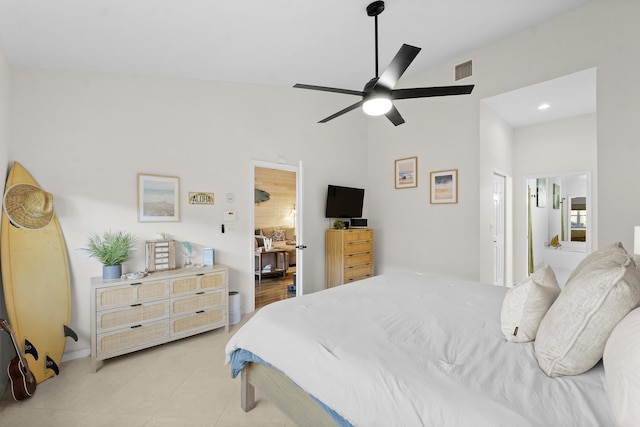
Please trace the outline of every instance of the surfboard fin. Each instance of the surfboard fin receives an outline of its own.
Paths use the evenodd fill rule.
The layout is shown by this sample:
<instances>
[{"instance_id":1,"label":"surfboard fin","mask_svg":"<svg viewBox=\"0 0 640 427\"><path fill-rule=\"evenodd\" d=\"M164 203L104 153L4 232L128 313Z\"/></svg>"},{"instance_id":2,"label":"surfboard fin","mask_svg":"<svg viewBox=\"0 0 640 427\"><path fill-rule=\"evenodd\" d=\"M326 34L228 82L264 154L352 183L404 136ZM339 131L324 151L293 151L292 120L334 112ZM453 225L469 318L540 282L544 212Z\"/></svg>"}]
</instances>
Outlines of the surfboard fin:
<instances>
[{"instance_id":1,"label":"surfboard fin","mask_svg":"<svg viewBox=\"0 0 640 427\"><path fill-rule=\"evenodd\" d=\"M24 341L24 350L25 354L31 354L36 361L38 360L38 352L35 346L32 344L26 339Z\"/></svg>"},{"instance_id":2,"label":"surfboard fin","mask_svg":"<svg viewBox=\"0 0 640 427\"><path fill-rule=\"evenodd\" d=\"M47 355L46 358L46 368L49 369L53 370L56 375L59 375L59 369L56 363Z\"/></svg>"},{"instance_id":3,"label":"surfboard fin","mask_svg":"<svg viewBox=\"0 0 640 427\"><path fill-rule=\"evenodd\" d=\"M78 337L76 333L71 328L66 325L63 325L64 336L66 337L70 337L75 341L77 342L78 341Z\"/></svg>"}]
</instances>

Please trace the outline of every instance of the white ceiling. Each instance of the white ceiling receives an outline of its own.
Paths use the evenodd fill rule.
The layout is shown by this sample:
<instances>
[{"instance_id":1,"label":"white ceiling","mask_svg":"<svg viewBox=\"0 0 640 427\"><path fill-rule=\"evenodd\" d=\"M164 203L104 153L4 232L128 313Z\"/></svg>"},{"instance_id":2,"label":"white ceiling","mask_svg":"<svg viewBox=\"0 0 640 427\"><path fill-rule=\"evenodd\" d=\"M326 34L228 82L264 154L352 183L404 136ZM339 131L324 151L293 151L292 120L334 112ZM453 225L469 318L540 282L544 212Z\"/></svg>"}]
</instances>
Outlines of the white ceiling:
<instances>
[{"instance_id":1,"label":"white ceiling","mask_svg":"<svg viewBox=\"0 0 640 427\"><path fill-rule=\"evenodd\" d=\"M495 112L513 128L528 126L550 121L592 113L596 111L596 69L592 68L554 79L488 98L483 99L482 102ZM548 104L550 108L543 110L537 109L542 104Z\"/></svg>"},{"instance_id":2,"label":"white ceiling","mask_svg":"<svg viewBox=\"0 0 640 427\"><path fill-rule=\"evenodd\" d=\"M301 83L360 90L375 73L374 44L374 19L366 15L366 7L372 0L325 0L317 2L301 0L0 0L0 46L11 66L91 71L148 76L157 76L285 86ZM410 75L452 58L464 57L465 53L585 4L593 0L386 0L386 9L379 17L380 73L403 43L424 48L404 75ZM452 84L451 81L429 82L435 86Z\"/></svg>"}]
</instances>

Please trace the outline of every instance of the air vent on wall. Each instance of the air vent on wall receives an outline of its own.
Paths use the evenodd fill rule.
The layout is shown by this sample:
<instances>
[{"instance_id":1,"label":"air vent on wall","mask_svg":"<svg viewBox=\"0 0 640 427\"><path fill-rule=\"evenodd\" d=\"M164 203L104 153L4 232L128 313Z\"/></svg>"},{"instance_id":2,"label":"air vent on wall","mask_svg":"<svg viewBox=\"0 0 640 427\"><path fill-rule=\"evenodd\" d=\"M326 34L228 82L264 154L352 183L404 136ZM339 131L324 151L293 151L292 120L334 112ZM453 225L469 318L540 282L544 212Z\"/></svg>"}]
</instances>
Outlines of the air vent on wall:
<instances>
[{"instance_id":1,"label":"air vent on wall","mask_svg":"<svg viewBox=\"0 0 640 427\"><path fill-rule=\"evenodd\" d=\"M459 64L455 66L455 81L458 81L465 78L470 77L473 75L473 71L472 60L470 60L463 63Z\"/></svg>"}]
</instances>

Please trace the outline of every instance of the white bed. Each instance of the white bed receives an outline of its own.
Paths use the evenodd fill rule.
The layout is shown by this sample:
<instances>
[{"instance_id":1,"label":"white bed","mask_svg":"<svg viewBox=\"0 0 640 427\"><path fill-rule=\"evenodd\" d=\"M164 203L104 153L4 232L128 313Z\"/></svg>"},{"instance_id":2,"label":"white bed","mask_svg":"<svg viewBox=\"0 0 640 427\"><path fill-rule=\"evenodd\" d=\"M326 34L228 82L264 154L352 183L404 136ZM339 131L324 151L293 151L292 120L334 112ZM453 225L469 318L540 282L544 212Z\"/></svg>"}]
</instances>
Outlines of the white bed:
<instances>
[{"instance_id":1,"label":"white bed","mask_svg":"<svg viewBox=\"0 0 640 427\"><path fill-rule=\"evenodd\" d=\"M501 310L506 288L413 273L396 273L382 275L351 284L272 304L260 310L231 338L226 348L227 360L231 360L234 351L241 349L267 362L280 380L291 381L337 414L337 423L358 426L519 426L612 426L616 425L605 385L606 381L602 361L584 374L551 378L539 368L533 343L509 343L501 331ZM243 395L245 409L251 409L252 395ZM291 394L287 394L280 402L285 405ZM289 401L290 406L302 405ZM245 370L256 364L248 363ZM251 389L251 383L242 386Z\"/></svg>"}]
</instances>

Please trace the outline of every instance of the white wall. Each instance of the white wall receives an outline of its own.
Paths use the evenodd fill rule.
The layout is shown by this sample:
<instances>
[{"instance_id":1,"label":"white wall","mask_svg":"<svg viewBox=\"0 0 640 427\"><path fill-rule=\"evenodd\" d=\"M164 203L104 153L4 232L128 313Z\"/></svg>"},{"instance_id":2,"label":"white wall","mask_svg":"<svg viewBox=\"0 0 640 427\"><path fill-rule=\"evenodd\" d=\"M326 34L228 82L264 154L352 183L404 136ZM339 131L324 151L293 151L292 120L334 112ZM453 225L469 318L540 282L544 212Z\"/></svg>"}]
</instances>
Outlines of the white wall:
<instances>
[{"instance_id":1,"label":"white wall","mask_svg":"<svg viewBox=\"0 0 640 427\"><path fill-rule=\"evenodd\" d=\"M9 142L9 115L10 93L10 79L11 75L10 68L2 51L0 49L0 169L7 165L7 154ZM7 334L2 333L0 336L0 366L8 366L10 360L15 354L12 344ZM0 318L7 319L4 297L4 293L0 291ZM0 390L3 390L8 380L6 369L0 370ZM4 174L0 180L3 190L5 185L6 174ZM0 277L0 288L2 282Z\"/></svg>"},{"instance_id":2,"label":"white wall","mask_svg":"<svg viewBox=\"0 0 640 427\"><path fill-rule=\"evenodd\" d=\"M67 243L72 277L72 326L80 337L79 343L68 343L67 352L89 348L89 277L101 275L101 264L78 250L85 245L88 234L123 229L134 233L139 239L137 255L124 267L127 272L144 269L143 242L161 231L175 239L215 248L216 261L230 266L230 288L242 292L242 312L253 311L253 249L252 206L253 202L252 159L275 162L282 156L289 165L304 161L305 221L305 292L313 292L324 288L324 204L328 182L365 187L366 183L366 163L358 161L366 149L364 124L357 114L329 125L316 124L317 120L336 108L341 100L330 96L311 96L294 89L169 79L146 78L75 72L13 69L12 127L9 160L21 162L40 184L55 195L55 208ZM181 189L181 221L177 223L137 223L135 175L139 173L179 176ZM186 203L188 192L215 192L215 206L191 206ZM238 222L228 225L225 235L219 230L224 209L236 209ZM226 202L226 193L233 193L236 199L231 205ZM201 254L198 250L193 262L199 262Z\"/></svg>"},{"instance_id":3,"label":"white wall","mask_svg":"<svg viewBox=\"0 0 640 427\"><path fill-rule=\"evenodd\" d=\"M483 267L489 260L481 255L487 245L480 243L478 224L480 213L489 211L492 199L480 200L482 182L493 172L487 163L480 164L480 99L597 66L597 165L598 175L594 179L594 188L599 190L598 219L596 239L603 244L621 239L627 248L632 244L633 227L640 217L640 198L632 198L621 213L617 201L624 197L632 183L640 182L640 169L636 165L640 152L637 136L640 132L640 87L632 70L640 68L640 55L634 45L640 36L636 17L640 15L640 1L593 1L585 6L493 44L468 53L402 82L403 87L442 85L452 84L453 69L456 64L470 58L474 59L474 92L469 96L401 101L396 104L408 123L396 128L381 120L369 120L369 186L377 189L371 196L373 224L377 227L376 259L379 272L399 269L429 271L478 280L482 271L488 271L492 266ZM448 168L459 168L459 203L455 205L428 205L428 172ZM420 181L417 189L394 190L392 180L394 159L418 155ZM514 241L514 259L518 259L517 245ZM564 162L560 170L570 169Z\"/></svg>"},{"instance_id":4,"label":"white wall","mask_svg":"<svg viewBox=\"0 0 640 427\"><path fill-rule=\"evenodd\" d=\"M640 134L640 88L636 74L628 71L640 68L640 55L636 44L640 34L637 18L640 14L640 1L614 1L615 7L606 7L607 1L599 1L593 12L598 16L597 23L592 29L585 28L595 33L591 41L603 59L598 65L597 88L598 118L597 128L598 138L598 242L603 245L620 240L626 248L633 248L633 227L640 224L640 197L629 197L635 186L640 180L640 169L637 162L640 157L640 144L638 138ZM625 200L624 207L620 206L620 200Z\"/></svg>"},{"instance_id":5,"label":"white wall","mask_svg":"<svg viewBox=\"0 0 640 427\"><path fill-rule=\"evenodd\" d=\"M478 179L479 135L478 100L471 96L397 101L396 106L407 122L395 128L384 117L369 120L369 187L373 189L370 193L370 225L376 229L376 274L400 270L453 274L458 277L478 280L478 208L479 192ZM458 204L430 205L429 186L430 171L458 169ZM418 157L418 188L394 189L394 160L412 156ZM449 84L450 76L429 79L432 84ZM408 78L403 84L409 87L418 86ZM419 81L420 86L426 86L425 81Z\"/></svg>"}]
</instances>

